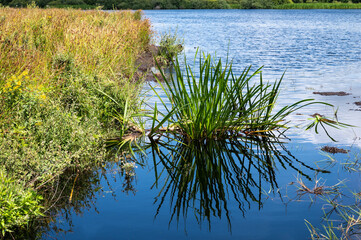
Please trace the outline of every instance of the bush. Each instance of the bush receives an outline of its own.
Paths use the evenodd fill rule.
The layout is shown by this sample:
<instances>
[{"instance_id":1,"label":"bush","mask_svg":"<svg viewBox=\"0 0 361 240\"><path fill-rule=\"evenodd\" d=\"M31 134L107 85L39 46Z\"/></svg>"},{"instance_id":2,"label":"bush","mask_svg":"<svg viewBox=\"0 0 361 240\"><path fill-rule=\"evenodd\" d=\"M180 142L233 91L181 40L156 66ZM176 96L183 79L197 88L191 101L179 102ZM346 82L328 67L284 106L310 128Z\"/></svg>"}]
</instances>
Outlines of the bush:
<instances>
[{"instance_id":1,"label":"bush","mask_svg":"<svg viewBox=\"0 0 361 240\"><path fill-rule=\"evenodd\" d=\"M176 31L172 34L169 30L168 34L167 32L162 34L161 37L159 45L159 53L162 59L165 60L166 64L169 64L183 49L183 45L182 47L183 41L178 36Z\"/></svg>"},{"instance_id":2,"label":"bush","mask_svg":"<svg viewBox=\"0 0 361 240\"><path fill-rule=\"evenodd\" d=\"M191 9L226 9L231 8L225 0L185 0L181 2L180 7L180 8Z\"/></svg>"},{"instance_id":3,"label":"bush","mask_svg":"<svg viewBox=\"0 0 361 240\"><path fill-rule=\"evenodd\" d=\"M241 0L241 4L240 5L242 9L265 9L272 8L273 4L274 5L272 1L266 0Z\"/></svg>"},{"instance_id":4,"label":"bush","mask_svg":"<svg viewBox=\"0 0 361 240\"><path fill-rule=\"evenodd\" d=\"M5 237L6 232L11 232L11 229L16 226L21 227L25 226L28 222L34 218L42 215L41 212L42 208L40 204L42 198L33 191L29 189L24 189L21 185L17 183L13 180L7 177L3 169L0 169L0 238Z\"/></svg>"}]
</instances>

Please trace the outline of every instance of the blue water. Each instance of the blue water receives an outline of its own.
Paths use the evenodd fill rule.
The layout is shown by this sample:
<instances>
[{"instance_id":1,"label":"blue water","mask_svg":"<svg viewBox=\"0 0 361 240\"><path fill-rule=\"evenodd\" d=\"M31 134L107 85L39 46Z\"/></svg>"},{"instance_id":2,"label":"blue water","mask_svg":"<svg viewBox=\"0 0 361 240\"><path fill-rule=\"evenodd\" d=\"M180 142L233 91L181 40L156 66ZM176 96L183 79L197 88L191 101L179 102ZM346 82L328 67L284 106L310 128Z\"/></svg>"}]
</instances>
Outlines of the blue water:
<instances>
[{"instance_id":1,"label":"blue water","mask_svg":"<svg viewBox=\"0 0 361 240\"><path fill-rule=\"evenodd\" d=\"M361 112L353 102L361 100L361 11L357 10L179 10L163 10L161 11L145 11L145 17L149 18L156 34L177 30L178 35L184 38L184 53L191 64L197 48L226 59L227 54L232 61L237 74L249 65L256 67L264 66L264 78L270 81L277 79L286 71L283 83L283 90L279 102L280 106L305 98L313 98L331 103L339 108L338 115L340 120L355 125L361 126ZM267 182L263 187L262 201L264 206L260 210L258 204L252 202L243 215L230 196L228 207L231 218L231 227L225 217L211 217L210 229L207 221L197 222L193 209L189 209L187 218L180 217L179 221L174 220L169 224L171 210L168 197L156 216L159 201L155 203L161 188L153 187L155 180L152 158L147 160L144 167L138 166L135 170L136 175L132 181L135 191L125 192L123 186L124 176L109 168L105 175L109 179L100 176L100 181L103 191L90 200L92 206L78 213L72 212L71 217L72 223L71 232L66 234L49 234L53 237L64 239L258 239L309 239L309 233L305 224L305 219L319 227L323 214L322 209L324 202L318 199L313 203L308 195L297 201L295 195L297 187L288 184L300 177L296 171L289 168L286 170L277 164L276 176L279 189L270 192ZM288 150L298 159L315 168L320 167L327 168L332 173L317 175L325 185L332 185L343 179L348 179L347 185L353 190L360 191L359 174L348 174L339 163L351 159L359 158L361 142L361 133L359 128L329 131L339 142L334 144L324 133L319 135L301 130L293 130L289 132L292 140L287 145ZM349 154L336 154L332 163L329 157L320 152L320 148L326 144L352 150ZM313 106L300 112L305 116L316 112L330 114L334 112L322 106ZM314 91L344 91L350 93L347 97L313 95ZM302 125L305 117L293 116L292 120ZM302 178L308 186L312 186L312 182ZM65 221L60 213L57 221ZM61 226L69 228L66 221ZM309 170L312 179L316 175Z\"/></svg>"}]
</instances>

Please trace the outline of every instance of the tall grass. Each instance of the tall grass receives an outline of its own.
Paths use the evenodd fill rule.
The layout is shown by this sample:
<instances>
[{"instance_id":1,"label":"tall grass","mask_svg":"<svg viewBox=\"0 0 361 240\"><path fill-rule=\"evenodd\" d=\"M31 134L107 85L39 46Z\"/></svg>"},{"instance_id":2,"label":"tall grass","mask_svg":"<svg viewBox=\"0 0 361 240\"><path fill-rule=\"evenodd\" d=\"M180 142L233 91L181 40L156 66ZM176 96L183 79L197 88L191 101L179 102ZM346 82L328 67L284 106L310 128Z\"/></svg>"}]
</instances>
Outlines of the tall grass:
<instances>
[{"instance_id":1,"label":"tall grass","mask_svg":"<svg viewBox=\"0 0 361 240\"><path fill-rule=\"evenodd\" d=\"M74 59L75 66L85 72L103 76L112 77L114 73L120 75L131 75L136 56L146 47L150 39L149 21L145 20L136 20L132 12L120 12L108 13L101 11L89 11L50 9L46 10L36 9L18 9L0 8L0 29L1 33L0 44L0 73L6 78L21 71L28 69L31 77L35 77L42 82L50 80L61 73L53 65L56 57L65 55Z\"/></svg>"},{"instance_id":2,"label":"tall grass","mask_svg":"<svg viewBox=\"0 0 361 240\"><path fill-rule=\"evenodd\" d=\"M115 135L121 126L119 121L114 120L114 115L133 111L137 108L137 98L140 86L132 77L136 70L135 60L148 46L151 34L149 21L140 19L141 12L114 12L49 9L22 9L0 8L0 163L4 168L5 174L16 181L20 179L25 183L23 187L41 190L48 187L55 178L67 169L91 169L93 165L104 161L107 157L105 146L105 139ZM5 234L0 232L0 239Z\"/></svg>"}]
</instances>

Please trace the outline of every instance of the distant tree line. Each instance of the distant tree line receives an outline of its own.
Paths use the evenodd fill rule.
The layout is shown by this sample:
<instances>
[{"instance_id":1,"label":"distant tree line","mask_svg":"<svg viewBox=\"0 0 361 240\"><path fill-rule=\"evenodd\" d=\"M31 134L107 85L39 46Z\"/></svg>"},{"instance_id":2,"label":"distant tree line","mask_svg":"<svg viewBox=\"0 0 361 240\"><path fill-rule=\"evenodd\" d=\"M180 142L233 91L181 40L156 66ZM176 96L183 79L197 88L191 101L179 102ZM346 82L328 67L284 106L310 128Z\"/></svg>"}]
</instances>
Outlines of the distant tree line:
<instances>
[{"instance_id":1,"label":"distant tree line","mask_svg":"<svg viewBox=\"0 0 361 240\"><path fill-rule=\"evenodd\" d=\"M272 8L278 5L288 4L307 3L335 3L336 1L334 0L240 0L239 3L239 8L246 9L265 9ZM338 1L336 2L347 3L361 3L361 0L336 0Z\"/></svg>"},{"instance_id":2,"label":"distant tree line","mask_svg":"<svg viewBox=\"0 0 361 240\"><path fill-rule=\"evenodd\" d=\"M336 1L334 0L319 0L315 1L309 0L293 0L293 3L310 3L314 2L325 3L333 3ZM361 3L361 0L337 0L337 2L346 3Z\"/></svg>"},{"instance_id":3,"label":"distant tree line","mask_svg":"<svg viewBox=\"0 0 361 240\"><path fill-rule=\"evenodd\" d=\"M35 0L36 5L42 8L46 7L59 6L102 6L103 9L224 9L231 8L226 0ZM0 4L5 6L16 7L25 7L33 2L33 0L0 0Z\"/></svg>"},{"instance_id":4,"label":"distant tree line","mask_svg":"<svg viewBox=\"0 0 361 240\"><path fill-rule=\"evenodd\" d=\"M278 5L293 3L310 3L314 2L327 3L331 3L335 0L256 0L35 0L35 1L36 5L42 8L49 7L71 7L71 6L83 8L88 8L100 6L104 9L216 9L239 8L248 9L267 8L271 8ZM0 0L1 5L13 7L25 7L33 2L34 0ZM338 2L347 3L360 3L361 0L338 0Z\"/></svg>"}]
</instances>

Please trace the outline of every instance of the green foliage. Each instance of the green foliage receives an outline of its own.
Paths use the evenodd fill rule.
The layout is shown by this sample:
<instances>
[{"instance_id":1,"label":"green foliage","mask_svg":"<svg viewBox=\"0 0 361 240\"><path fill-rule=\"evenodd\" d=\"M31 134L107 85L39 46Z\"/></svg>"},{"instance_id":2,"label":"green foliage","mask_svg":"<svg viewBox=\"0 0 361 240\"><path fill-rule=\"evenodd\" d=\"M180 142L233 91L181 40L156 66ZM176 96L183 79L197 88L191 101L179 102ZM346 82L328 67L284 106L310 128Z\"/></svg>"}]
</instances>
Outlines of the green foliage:
<instances>
[{"instance_id":1,"label":"green foliage","mask_svg":"<svg viewBox=\"0 0 361 240\"><path fill-rule=\"evenodd\" d=\"M321 126L321 127L325 132L330 139L334 141L336 141L335 139L330 136L326 128L326 126L328 126L339 129L339 127L354 127L354 126L347 124L338 122L338 121L331 120L319 114L314 114L310 120L312 120L312 121L306 128L306 130L313 128L315 128L315 131L318 135L318 127ZM337 112L335 112L335 115L337 119Z\"/></svg>"},{"instance_id":2,"label":"green foliage","mask_svg":"<svg viewBox=\"0 0 361 240\"><path fill-rule=\"evenodd\" d=\"M177 32L171 33L171 31L167 32L161 35L161 38L159 44L159 51L160 59L157 60L163 61L161 60L165 61L166 65L167 65L178 56L183 49L183 40L182 40L178 37Z\"/></svg>"},{"instance_id":3,"label":"green foliage","mask_svg":"<svg viewBox=\"0 0 361 240\"><path fill-rule=\"evenodd\" d=\"M180 8L189 9L226 9L230 8L230 7L227 2L228 1L222 0L185 0L181 2Z\"/></svg>"},{"instance_id":4,"label":"green foliage","mask_svg":"<svg viewBox=\"0 0 361 240\"><path fill-rule=\"evenodd\" d=\"M268 9L272 8L281 4L285 4L292 3L292 0L270 0L272 1L266 0L240 0L240 8L245 9Z\"/></svg>"},{"instance_id":5,"label":"green foliage","mask_svg":"<svg viewBox=\"0 0 361 240\"><path fill-rule=\"evenodd\" d=\"M67 170L89 171L108 159L105 140L115 135L123 123L113 118L117 114L122 114L127 110L130 114L137 109L137 97L139 93L140 83L132 82L132 74L135 70L134 59L149 44L150 32L148 20L141 20L141 12L105 13L101 11L86 12L82 11L53 9L45 10L31 6L32 9L1 9L0 20L7 24L0 24L0 31L5 40L0 42L0 159L1 173L16 180L16 184L21 183L39 191L52 185L55 178L59 178ZM34 191L17 189L14 182L9 183L0 176L0 197L0 216L1 230L8 231L25 224L32 218L20 215L21 211L30 212L29 208L36 210L29 201L38 198ZM2 199L9 202L13 196L12 188L23 194L24 200L16 200L17 207L12 209L3 204ZM9 218L12 214L20 219ZM1 186L7 184L4 192ZM3 216L7 218L1 222ZM7 212L2 214L2 210Z\"/></svg>"},{"instance_id":6,"label":"green foliage","mask_svg":"<svg viewBox=\"0 0 361 240\"><path fill-rule=\"evenodd\" d=\"M333 105L321 102L315 102L311 99L305 99L285 106L277 110L275 108L282 79L272 84L263 82L261 68L252 73L250 67L246 68L238 78L233 74L232 65L228 63L223 67L221 58L215 63L210 55L200 54L199 61L199 78L195 77L189 65L185 62L185 68L183 72L177 58L174 64L175 78L172 74L167 78L162 71L162 78L166 79L164 84L158 81L165 92L171 108L159 97L165 109L165 113L158 112L156 104L153 119L153 126L149 135L153 136L162 131L168 131L183 135L189 140L224 139L247 135L264 135L270 132L277 131L283 132L289 128L285 119L288 115L299 109L311 104ZM337 121L330 121L332 126L337 125ZM260 76L258 82L254 82L256 75ZM160 114L163 119L157 119ZM314 124L308 128L318 125Z\"/></svg>"},{"instance_id":7,"label":"green foliage","mask_svg":"<svg viewBox=\"0 0 361 240\"><path fill-rule=\"evenodd\" d=\"M361 9L361 4L355 1L352 2L354 3L348 3L350 2L345 3L341 2L333 2L327 3L329 2L321 2L303 3L297 3L285 4L277 5L273 6L273 8L280 9Z\"/></svg>"},{"instance_id":8,"label":"green foliage","mask_svg":"<svg viewBox=\"0 0 361 240\"><path fill-rule=\"evenodd\" d=\"M229 4L227 0L83 0L36 0L36 5L43 8L46 7L61 7L59 8L70 7L88 9L92 7L101 6L105 9L152 9L156 8L167 9L225 9L230 8ZM25 7L30 4L31 4L31 0L0 0L0 4L7 6L16 7Z\"/></svg>"},{"instance_id":9,"label":"green foliage","mask_svg":"<svg viewBox=\"0 0 361 240\"><path fill-rule=\"evenodd\" d=\"M117 130L119 122L113 120L116 113L120 114L124 112L125 99L128 98L129 112L134 111L138 106L135 99L138 90L138 86L130 83L119 85L115 81L101 82L97 79L84 76L69 76L63 79L63 85L54 91L35 90L23 83L17 88L20 77L11 78L17 83L7 88L5 106L11 110L11 121L4 120L0 122L0 164L6 167L12 175L30 181L43 182L62 172L67 168L84 168L102 162L105 158L106 151L103 140L110 137ZM22 159L27 159L27 161L18 161Z\"/></svg>"},{"instance_id":10,"label":"green foliage","mask_svg":"<svg viewBox=\"0 0 361 240\"><path fill-rule=\"evenodd\" d=\"M34 218L42 215L42 208L39 202L43 199L32 190L24 188L19 184L21 183L16 182L10 178L8 178L3 169L0 169L0 238L4 237L7 232L11 232L11 229L15 226L20 227L24 227L28 222Z\"/></svg>"},{"instance_id":11,"label":"green foliage","mask_svg":"<svg viewBox=\"0 0 361 240\"><path fill-rule=\"evenodd\" d=\"M273 2L268 0L241 0L241 4L240 5L242 9L256 9L271 8L273 6Z\"/></svg>"}]
</instances>

